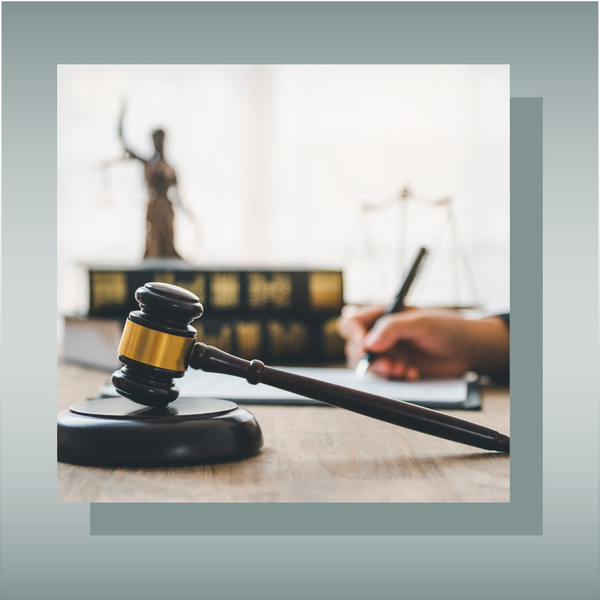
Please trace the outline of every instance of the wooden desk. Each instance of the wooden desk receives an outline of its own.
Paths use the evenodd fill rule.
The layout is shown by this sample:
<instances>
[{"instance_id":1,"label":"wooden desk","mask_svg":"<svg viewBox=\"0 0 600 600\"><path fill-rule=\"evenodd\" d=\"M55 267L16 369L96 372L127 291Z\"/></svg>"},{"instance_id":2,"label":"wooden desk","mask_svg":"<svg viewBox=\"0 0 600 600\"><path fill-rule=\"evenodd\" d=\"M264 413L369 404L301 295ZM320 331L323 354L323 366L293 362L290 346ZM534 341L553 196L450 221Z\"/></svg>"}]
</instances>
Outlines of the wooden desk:
<instances>
[{"instance_id":1,"label":"wooden desk","mask_svg":"<svg viewBox=\"0 0 600 600\"><path fill-rule=\"evenodd\" d=\"M332 407L296 406L250 406L263 430L265 445L257 456L233 463L170 469L134 469L83 467L58 463L58 499L70 502L440 502L509 502L509 456L483 451L397 427ZM63 410L71 404L94 396L100 386L110 378L107 373L64 364L58 366L58 409ZM509 434L509 403L507 389L485 390L483 411L454 412L460 416Z\"/></svg>"}]
</instances>

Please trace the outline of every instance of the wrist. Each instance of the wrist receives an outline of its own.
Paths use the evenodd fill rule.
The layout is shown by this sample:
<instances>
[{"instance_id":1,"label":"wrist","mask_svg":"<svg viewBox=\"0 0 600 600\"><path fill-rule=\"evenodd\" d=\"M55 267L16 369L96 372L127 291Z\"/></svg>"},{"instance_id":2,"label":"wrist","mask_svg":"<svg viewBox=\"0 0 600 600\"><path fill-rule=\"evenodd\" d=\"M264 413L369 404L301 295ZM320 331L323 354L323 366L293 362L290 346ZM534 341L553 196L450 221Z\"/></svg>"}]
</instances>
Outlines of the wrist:
<instances>
[{"instance_id":1,"label":"wrist","mask_svg":"<svg viewBox=\"0 0 600 600\"><path fill-rule=\"evenodd\" d=\"M499 317L491 317L470 322L472 340L471 341L473 351L471 359L471 369L480 373L492 375L507 375L509 368L509 330L505 322Z\"/></svg>"}]
</instances>

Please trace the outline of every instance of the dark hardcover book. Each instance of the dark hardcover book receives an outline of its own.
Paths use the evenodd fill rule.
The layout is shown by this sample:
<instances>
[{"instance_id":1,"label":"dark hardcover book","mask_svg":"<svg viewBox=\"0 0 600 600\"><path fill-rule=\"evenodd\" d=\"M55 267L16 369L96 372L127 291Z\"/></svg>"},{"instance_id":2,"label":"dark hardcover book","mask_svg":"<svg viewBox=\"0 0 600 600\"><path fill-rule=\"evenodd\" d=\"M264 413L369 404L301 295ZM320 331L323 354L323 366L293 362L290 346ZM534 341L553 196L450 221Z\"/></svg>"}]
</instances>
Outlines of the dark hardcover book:
<instances>
[{"instance_id":1,"label":"dark hardcover book","mask_svg":"<svg viewBox=\"0 0 600 600\"><path fill-rule=\"evenodd\" d=\"M202 317L193 323L198 332L198 340L249 360L257 358L271 364L286 365L312 365L340 363L344 361L343 342L336 333L336 317L317 320L264 318L252 319L219 319ZM115 370L121 366L118 360L118 348L126 318L104 318L80 316L66 316L65 321L65 330L63 359L107 370Z\"/></svg>"},{"instance_id":2,"label":"dark hardcover book","mask_svg":"<svg viewBox=\"0 0 600 600\"><path fill-rule=\"evenodd\" d=\"M267 363L284 365L329 364L344 362L344 343L337 333L336 326L337 316L322 320L282 319L274 318L252 319L232 319L200 318L191 324L198 330L198 340L248 360L259 358Z\"/></svg>"},{"instance_id":3,"label":"dark hardcover book","mask_svg":"<svg viewBox=\"0 0 600 600\"><path fill-rule=\"evenodd\" d=\"M136 289L150 281L160 281L183 287L196 294L202 303L207 316L238 315L246 318L255 316L318 317L338 315L343 305L343 273L337 270L202 270L194 268L174 267L164 268L156 267L148 268L142 267L134 269L113 269L89 268L90 315L126 317L129 312L139 308L134 297Z\"/></svg>"}]
</instances>

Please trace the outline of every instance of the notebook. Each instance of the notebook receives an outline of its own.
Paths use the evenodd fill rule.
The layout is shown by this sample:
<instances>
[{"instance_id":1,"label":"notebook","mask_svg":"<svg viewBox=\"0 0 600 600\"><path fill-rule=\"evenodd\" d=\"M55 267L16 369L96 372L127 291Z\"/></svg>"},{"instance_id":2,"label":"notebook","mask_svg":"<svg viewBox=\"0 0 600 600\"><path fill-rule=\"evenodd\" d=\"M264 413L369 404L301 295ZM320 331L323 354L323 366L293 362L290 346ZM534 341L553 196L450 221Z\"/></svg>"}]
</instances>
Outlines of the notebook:
<instances>
[{"instance_id":1,"label":"notebook","mask_svg":"<svg viewBox=\"0 0 600 600\"><path fill-rule=\"evenodd\" d=\"M481 397L479 380L475 374L467 374L464 378L422 380L417 382L409 382L384 379L368 372L362 379L356 378L353 370L341 368L293 368L283 367L286 371L367 392L432 408L481 410ZM301 405L324 405L319 402L265 385L250 385L243 379L227 375L189 370L183 378L175 381L180 391L180 397L193 398L217 398L235 401L240 404L278 404ZM101 390L101 397L110 397L118 395L113 386L109 384Z\"/></svg>"}]
</instances>

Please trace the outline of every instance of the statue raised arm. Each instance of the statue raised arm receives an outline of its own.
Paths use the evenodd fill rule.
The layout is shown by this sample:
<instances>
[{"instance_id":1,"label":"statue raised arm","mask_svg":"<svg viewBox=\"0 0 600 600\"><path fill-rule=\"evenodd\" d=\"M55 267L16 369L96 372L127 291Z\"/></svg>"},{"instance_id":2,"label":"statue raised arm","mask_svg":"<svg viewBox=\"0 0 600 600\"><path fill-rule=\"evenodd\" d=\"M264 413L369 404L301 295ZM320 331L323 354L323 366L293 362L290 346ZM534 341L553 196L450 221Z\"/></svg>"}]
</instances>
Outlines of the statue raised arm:
<instances>
[{"instance_id":1,"label":"statue raised arm","mask_svg":"<svg viewBox=\"0 0 600 600\"><path fill-rule=\"evenodd\" d=\"M144 259L155 259L159 258L182 259L174 247L174 233L173 224L174 218L173 201L180 205L179 195L177 191L177 179L175 171L166 161L164 155L164 148L165 132L161 129L153 130L152 135L155 152L151 159L145 159L132 150L125 140L123 126L126 109L125 104L119 116L118 133L127 158L138 160L144 165L145 180L149 196L146 217L147 222L146 245Z\"/></svg>"}]
</instances>

